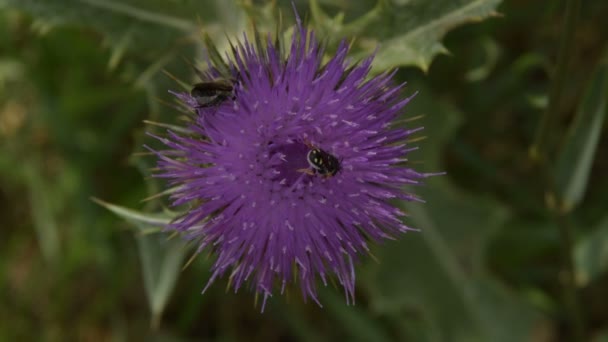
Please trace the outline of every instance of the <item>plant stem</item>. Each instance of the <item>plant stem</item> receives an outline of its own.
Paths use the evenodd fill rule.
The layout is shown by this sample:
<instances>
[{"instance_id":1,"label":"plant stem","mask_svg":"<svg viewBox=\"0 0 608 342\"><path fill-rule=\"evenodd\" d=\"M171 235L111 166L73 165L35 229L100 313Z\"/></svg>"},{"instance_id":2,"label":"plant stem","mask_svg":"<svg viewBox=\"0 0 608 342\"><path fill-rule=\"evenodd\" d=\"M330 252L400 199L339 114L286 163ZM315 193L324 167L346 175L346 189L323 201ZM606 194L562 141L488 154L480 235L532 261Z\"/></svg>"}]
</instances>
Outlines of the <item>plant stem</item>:
<instances>
[{"instance_id":1,"label":"plant stem","mask_svg":"<svg viewBox=\"0 0 608 342\"><path fill-rule=\"evenodd\" d=\"M568 63L570 59L571 51L573 51L574 34L578 21L581 4L581 0L566 0L566 4L564 26L561 36L553 82L552 82L549 95L549 101L547 108L542 117L533 143L530 148L529 153L533 160L538 160L544 158L548 159L550 153L547 149L548 137L548 133L551 129L554 120L557 115L564 83L565 83Z\"/></svg>"},{"instance_id":2,"label":"plant stem","mask_svg":"<svg viewBox=\"0 0 608 342\"><path fill-rule=\"evenodd\" d=\"M561 244L563 268L563 278L564 302L568 315L572 331L572 335L573 341L584 341L584 322L579 301L575 279L575 269L573 259L573 249L574 245L573 240L572 227L569 213L564 212L562 213L556 212L555 217L559 228Z\"/></svg>"},{"instance_id":3,"label":"plant stem","mask_svg":"<svg viewBox=\"0 0 608 342\"><path fill-rule=\"evenodd\" d=\"M560 239L561 265L561 272L558 273L557 278L562 287L563 293L563 297L562 302L571 335L571 341L580 342L584 341L585 331L583 315L579 301L575 277L576 273L573 259L574 241L573 235L574 229L569 211L563 209L563 201L559 193L550 167L546 160L540 159L537 165L541 178L543 178L545 187L547 191L546 203L559 232Z\"/></svg>"},{"instance_id":4,"label":"plant stem","mask_svg":"<svg viewBox=\"0 0 608 342\"><path fill-rule=\"evenodd\" d=\"M563 295L563 307L566 312L564 316L567 317L568 325L571 335L571 341L579 342L583 342L585 334L584 319L578 296L575 277L576 273L573 257L574 245L574 229L570 212L563 209L563 200L557 189L554 177L549 164L543 159L539 159L537 165L539 174L544 181L544 185L547 190L546 204L559 231L560 240L561 264L561 271L557 276L558 282L562 285Z\"/></svg>"},{"instance_id":5,"label":"plant stem","mask_svg":"<svg viewBox=\"0 0 608 342\"><path fill-rule=\"evenodd\" d=\"M549 94L549 102L546 110L543 114L534 141L529 150L530 157L535 161L540 172L540 176L544 178L547 192L551 200L548 204L559 230L561 244L563 277L558 277L563 286L564 294L563 302L573 341L583 341L584 335L584 322L580 308L575 280L575 272L573 259L573 228L570 221L570 214L562 210L562 199L556 187L552 165L552 152L549 147L550 145L549 132L553 131L553 123L558 115L558 110L562 93L567 76L567 68L573 48L575 30L577 25L581 4L581 0L565 0L566 4L563 31L561 32L556 66L553 80Z\"/></svg>"}]
</instances>

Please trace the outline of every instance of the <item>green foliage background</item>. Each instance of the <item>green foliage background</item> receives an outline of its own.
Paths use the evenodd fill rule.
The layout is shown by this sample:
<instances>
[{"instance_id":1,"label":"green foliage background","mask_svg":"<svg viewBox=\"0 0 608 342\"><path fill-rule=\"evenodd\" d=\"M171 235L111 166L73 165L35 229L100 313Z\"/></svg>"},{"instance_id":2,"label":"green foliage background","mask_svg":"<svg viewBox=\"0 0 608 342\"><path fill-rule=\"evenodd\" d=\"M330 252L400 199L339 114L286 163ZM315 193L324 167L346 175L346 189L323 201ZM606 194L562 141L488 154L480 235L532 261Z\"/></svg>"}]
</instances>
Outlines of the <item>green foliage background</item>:
<instances>
[{"instance_id":1,"label":"green foliage background","mask_svg":"<svg viewBox=\"0 0 608 342\"><path fill-rule=\"evenodd\" d=\"M358 266L357 305L346 306L339 290L331 286L321 291L322 308L302 301L297 290L271 299L263 315L254 305L253 295L244 289L237 294L224 292L225 278L203 295L199 294L209 276L210 259L201 256L182 272L193 247L150 228L171 218L163 199L140 201L162 190L162 184L147 178L154 159L137 153L151 140L143 132L164 130L142 121L177 123L176 111L162 103L173 101L167 91L181 86L161 71L166 70L187 83L195 80L185 60L201 60L203 31L213 37L221 49L226 47L225 35L235 37L255 24L263 31L273 32L281 11L285 28L294 23L290 1L148 0L0 0L0 341L254 340L469 341L569 341L575 339L602 341L608 340L608 199L606 116L608 89L607 1L582 1L571 44L565 51L565 69L555 68L559 46L565 40L564 7L580 1L468 0L335 0L295 1L298 11L332 47L343 37L353 39L353 56L365 56L379 46L374 72L400 66L397 79L408 82L408 92L421 91L407 109L407 117L425 115L415 123L426 127L414 158L418 169L429 172L446 170L448 175L430 179L425 187L415 188L427 204L401 204L411 215L408 222L422 230L373 248L378 262L368 259ZM543 115L552 117L539 163L528 154ZM551 87L561 89L561 96L550 98Z\"/></svg>"}]
</instances>

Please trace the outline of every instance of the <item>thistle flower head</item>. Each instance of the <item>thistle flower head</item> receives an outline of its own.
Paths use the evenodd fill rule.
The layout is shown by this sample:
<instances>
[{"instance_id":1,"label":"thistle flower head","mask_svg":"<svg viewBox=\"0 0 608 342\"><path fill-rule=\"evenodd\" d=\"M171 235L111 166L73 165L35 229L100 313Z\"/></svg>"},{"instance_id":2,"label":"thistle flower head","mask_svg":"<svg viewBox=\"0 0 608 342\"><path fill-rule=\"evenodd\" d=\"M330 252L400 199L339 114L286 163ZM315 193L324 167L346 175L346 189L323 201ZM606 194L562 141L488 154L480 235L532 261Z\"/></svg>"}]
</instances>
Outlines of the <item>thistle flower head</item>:
<instances>
[{"instance_id":1,"label":"thistle flower head","mask_svg":"<svg viewBox=\"0 0 608 342\"><path fill-rule=\"evenodd\" d=\"M171 196L174 205L189 204L189 209L168 227L181 232L200 243L199 251L209 247L217 256L208 285L221 275L227 275L234 291L247 284L265 300L277 289L282 293L289 283L298 284L304 297L317 301L317 281L326 284L331 276L343 286L347 302L354 302L355 284L354 262L368 251L368 242L391 238L410 229L401 222L402 213L391 200L417 200L415 196L404 191L404 185L415 184L425 176L407 166L405 156L413 149L404 142L416 129L396 128L393 122L410 99L401 97L401 87L390 83L395 71L368 78L373 57L354 64L347 59L348 44L342 41L333 57L323 63L324 50L313 33L298 23L289 48L285 50L269 38L265 42L257 35L254 44L245 38L234 47L226 63L210 58L210 68L202 75L204 82L220 82L224 85L204 83L198 92L175 94L195 113L187 128L190 134L171 132L162 141L168 149L156 152L159 159L160 177L167 178L176 189Z\"/></svg>"}]
</instances>

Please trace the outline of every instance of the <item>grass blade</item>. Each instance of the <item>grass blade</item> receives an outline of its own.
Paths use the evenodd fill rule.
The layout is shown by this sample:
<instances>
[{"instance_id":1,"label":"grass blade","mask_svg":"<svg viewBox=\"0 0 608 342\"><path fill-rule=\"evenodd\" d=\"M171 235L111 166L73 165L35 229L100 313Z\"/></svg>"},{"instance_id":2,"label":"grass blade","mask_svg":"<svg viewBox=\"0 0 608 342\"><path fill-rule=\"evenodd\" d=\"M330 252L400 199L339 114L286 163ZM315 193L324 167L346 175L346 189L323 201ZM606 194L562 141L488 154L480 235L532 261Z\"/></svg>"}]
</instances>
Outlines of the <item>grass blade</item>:
<instances>
[{"instance_id":1,"label":"grass blade","mask_svg":"<svg viewBox=\"0 0 608 342\"><path fill-rule=\"evenodd\" d=\"M562 199L561 209L565 212L569 212L579 204L585 193L590 173L606 113L606 104L608 92L608 51L597 68L593 76L584 98L579 107L565 144L557 160L555 174L557 187Z\"/></svg>"}]
</instances>

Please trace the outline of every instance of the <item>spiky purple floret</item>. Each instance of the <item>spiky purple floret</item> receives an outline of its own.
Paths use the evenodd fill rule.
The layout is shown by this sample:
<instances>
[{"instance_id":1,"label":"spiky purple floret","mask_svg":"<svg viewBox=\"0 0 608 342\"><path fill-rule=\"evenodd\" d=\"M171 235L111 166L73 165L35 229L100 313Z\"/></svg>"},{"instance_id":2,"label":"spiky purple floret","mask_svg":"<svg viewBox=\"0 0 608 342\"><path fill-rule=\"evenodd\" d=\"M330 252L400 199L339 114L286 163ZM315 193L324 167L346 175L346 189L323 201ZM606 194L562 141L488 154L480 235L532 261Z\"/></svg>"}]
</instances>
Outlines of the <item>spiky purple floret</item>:
<instances>
[{"instance_id":1,"label":"spiky purple floret","mask_svg":"<svg viewBox=\"0 0 608 342\"><path fill-rule=\"evenodd\" d=\"M185 135L172 132L160 140L170 149L158 152L160 175L179 188L171 196L174 205L190 204L190 209L169 227L200 241L199 251L209 246L217 256L208 285L229 270L231 285L236 291L246 282L266 300L276 285L283 291L288 283L299 283L304 298L310 297L318 303L316 286L317 276L326 285L328 276L336 277L344 288L347 302L354 302L355 282L354 263L360 254L368 251L367 240L379 241L410 230L399 218L404 215L389 200L418 200L415 196L404 192L403 185L415 184L425 176L406 166L404 156L413 149L404 140L419 129L396 128L391 124L411 98L400 98L401 86L392 86L393 71L366 80L373 57L353 65L345 59L349 48L345 41L340 44L334 57L322 64L323 49L313 34L299 24L296 28L288 55L282 56L279 48L268 39L261 51L245 39L235 48L228 64L235 86L235 97L210 108L196 108L196 101L187 93L175 94L197 113L188 128L193 134ZM336 175L328 178L301 172L309 167L306 156L311 146L320 148L339 158L341 169ZM218 68L212 65L206 76L211 79L221 76Z\"/></svg>"}]
</instances>

